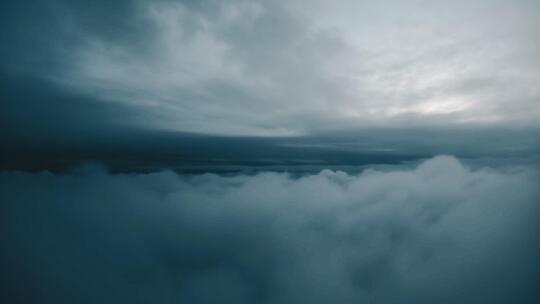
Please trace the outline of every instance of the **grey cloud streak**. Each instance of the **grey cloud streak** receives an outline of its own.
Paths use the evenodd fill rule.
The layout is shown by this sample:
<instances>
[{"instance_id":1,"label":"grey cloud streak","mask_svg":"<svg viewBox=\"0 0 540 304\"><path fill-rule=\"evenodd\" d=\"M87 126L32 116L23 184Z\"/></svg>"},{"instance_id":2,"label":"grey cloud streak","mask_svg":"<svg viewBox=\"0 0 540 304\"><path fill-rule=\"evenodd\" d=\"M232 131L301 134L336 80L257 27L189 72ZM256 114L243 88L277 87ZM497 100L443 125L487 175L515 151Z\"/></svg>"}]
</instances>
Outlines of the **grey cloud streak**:
<instances>
[{"instance_id":1,"label":"grey cloud streak","mask_svg":"<svg viewBox=\"0 0 540 304\"><path fill-rule=\"evenodd\" d=\"M537 214L539 206L538 171L521 167L470 170L452 156L438 156L410 169L395 167L381 171L370 169L356 175L327 170L298 178L276 173L225 177L211 174L192 176L177 175L171 172L109 175L102 169L91 167L65 175L0 172L2 245L10 251L2 251L2 277L6 291L3 296L20 303L116 303L120 302L201 303L227 302L232 303L362 303L538 303L539 250Z\"/></svg>"}]
</instances>

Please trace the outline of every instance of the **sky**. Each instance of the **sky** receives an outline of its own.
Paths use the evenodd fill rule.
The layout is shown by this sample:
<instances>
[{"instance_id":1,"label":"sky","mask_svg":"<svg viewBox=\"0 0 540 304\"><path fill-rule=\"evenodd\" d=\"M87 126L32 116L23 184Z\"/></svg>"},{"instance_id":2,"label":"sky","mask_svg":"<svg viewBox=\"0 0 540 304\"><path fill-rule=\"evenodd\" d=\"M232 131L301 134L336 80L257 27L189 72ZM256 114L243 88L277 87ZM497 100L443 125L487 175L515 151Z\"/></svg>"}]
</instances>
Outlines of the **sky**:
<instances>
[{"instance_id":1,"label":"sky","mask_svg":"<svg viewBox=\"0 0 540 304\"><path fill-rule=\"evenodd\" d=\"M531 0L380 1L326 0L116 0L4 0L0 6L0 248L0 303L67 303L260 303L264 304L319 303L428 304L540 303L540 204L540 2Z\"/></svg>"},{"instance_id":2,"label":"sky","mask_svg":"<svg viewBox=\"0 0 540 304\"><path fill-rule=\"evenodd\" d=\"M40 1L9 1L4 5L2 23L2 65L4 86L14 79L56 91L33 97L31 105L39 107L56 94L84 99L88 106L112 113L110 117L92 117L88 123L99 124L107 122L141 128L222 135L263 136L294 136L363 128L393 128L467 126L539 126L539 87L540 6L536 1L242 1L100 1L96 2L55 0L44 3ZM66 100L62 105L70 115L70 104Z\"/></svg>"}]
</instances>

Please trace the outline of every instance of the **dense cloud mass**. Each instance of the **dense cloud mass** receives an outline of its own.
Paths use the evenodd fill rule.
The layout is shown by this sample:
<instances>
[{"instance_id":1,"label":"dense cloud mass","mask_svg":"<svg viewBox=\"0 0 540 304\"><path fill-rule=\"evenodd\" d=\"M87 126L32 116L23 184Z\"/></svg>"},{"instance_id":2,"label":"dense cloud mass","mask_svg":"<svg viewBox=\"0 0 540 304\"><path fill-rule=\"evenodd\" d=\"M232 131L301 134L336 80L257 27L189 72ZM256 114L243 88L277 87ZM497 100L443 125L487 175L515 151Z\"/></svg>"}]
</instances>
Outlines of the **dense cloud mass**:
<instances>
[{"instance_id":1,"label":"dense cloud mass","mask_svg":"<svg viewBox=\"0 0 540 304\"><path fill-rule=\"evenodd\" d=\"M5 303L472 303L537 303L540 271L538 231L539 200L538 173L531 168L469 169L452 156L438 156L410 169L397 167L381 170L368 169L357 175L328 170L296 178L283 173L261 173L254 175L179 175L172 172L145 174L110 174L93 165L67 174L4 172L0 174L1 204L1 264Z\"/></svg>"}]
</instances>

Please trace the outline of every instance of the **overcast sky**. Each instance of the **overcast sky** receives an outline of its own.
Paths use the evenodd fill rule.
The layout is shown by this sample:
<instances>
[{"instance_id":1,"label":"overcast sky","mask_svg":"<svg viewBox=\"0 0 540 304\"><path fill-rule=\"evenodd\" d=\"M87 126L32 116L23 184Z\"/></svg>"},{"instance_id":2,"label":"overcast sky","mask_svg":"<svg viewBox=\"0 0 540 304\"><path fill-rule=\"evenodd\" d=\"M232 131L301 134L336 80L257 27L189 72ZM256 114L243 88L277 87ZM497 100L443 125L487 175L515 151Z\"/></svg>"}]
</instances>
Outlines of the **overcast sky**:
<instances>
[{"instance_id":1,"label":"overcast sky","mask_svg":"<svg viewBox=\"0 0 540 304\"><path fill-rule=\"evenodd\" d=\"M9 2L2 10L2 79L22 79L42 82L60 92L84 98L87 108L100 107L114 114L110 117L97 115L94 123L110 122L150 129L232 135L302 135L330 131L371 127L494 126L538 126L540 119L540 3L536 1L309 1L302 0L252 1L92 1ZM43 107L49 96L33 96L29 106ZM69 97L55 109L70 108Z\"/></svg>"},{"instance_id":2,"label":"overcast sky","mask_svg":"<svg viewBox=\"0 0 540 304\"><path fill-rule=\"evenodd\" d=\"M540 303L540 221L540 0L454 0L450 1L324 0L2 0L0 6L0 249L0 303L263 303L325 303L425 304Z\"/></svg>"}]
</instances>

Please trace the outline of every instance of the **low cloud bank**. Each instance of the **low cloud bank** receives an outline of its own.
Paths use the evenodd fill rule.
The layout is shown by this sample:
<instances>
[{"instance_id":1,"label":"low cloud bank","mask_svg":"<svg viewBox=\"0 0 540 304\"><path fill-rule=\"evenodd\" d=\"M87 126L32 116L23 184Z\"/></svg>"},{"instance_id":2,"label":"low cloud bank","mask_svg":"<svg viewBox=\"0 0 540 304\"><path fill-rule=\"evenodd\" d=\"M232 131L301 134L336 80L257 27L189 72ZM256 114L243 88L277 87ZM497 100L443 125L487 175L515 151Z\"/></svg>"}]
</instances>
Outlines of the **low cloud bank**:
<instances>
[{"instance_id":1,"label":"low cloud bank","mask_svg":"<svg viewBox=\"0 0 540 304\"><path fill-rule=\"evenodd\" d=\"M540 245L538 223L540 190L537 170L520 168L470 170L451 156L440 156L423 162L414 169L367 170L357 176L327 170L295 179L282 173L265 173L227 177L208 174L196 176L178 175L172 172L110 175L100 170L85 170L68 175L38 174L8 172L0 173L1 264L5 303L539 303Z\"/></svg>"}]
</instances>

